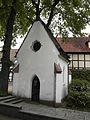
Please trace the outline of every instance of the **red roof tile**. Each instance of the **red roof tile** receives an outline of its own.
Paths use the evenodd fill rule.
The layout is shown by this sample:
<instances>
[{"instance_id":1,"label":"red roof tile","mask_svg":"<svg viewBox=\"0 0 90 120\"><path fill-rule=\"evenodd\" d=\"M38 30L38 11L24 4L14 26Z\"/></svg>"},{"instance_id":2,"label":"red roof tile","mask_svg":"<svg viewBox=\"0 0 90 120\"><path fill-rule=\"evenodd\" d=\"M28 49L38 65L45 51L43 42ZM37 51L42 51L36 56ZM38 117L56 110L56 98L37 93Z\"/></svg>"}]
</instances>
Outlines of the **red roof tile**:
<instances>
[{"instance_id":1,"label":"red roof tile","mask_svg":"<svg viewBox=\"0 0 90 120\"><path fill-rule=\"evenodd\" d=\"M89 41L90 38L88 37L80 37L76 38L70 37L68 38L68 42L67 43L63 42L62 41L60 37L58 38L57 39L57 40L59 44L64 51L65 52L70 53L74 52L75 54L75 52L78 53L90 53L90 48L87 48L89 47L85 44L88 40Z\"/></svg>"}]
</instances>

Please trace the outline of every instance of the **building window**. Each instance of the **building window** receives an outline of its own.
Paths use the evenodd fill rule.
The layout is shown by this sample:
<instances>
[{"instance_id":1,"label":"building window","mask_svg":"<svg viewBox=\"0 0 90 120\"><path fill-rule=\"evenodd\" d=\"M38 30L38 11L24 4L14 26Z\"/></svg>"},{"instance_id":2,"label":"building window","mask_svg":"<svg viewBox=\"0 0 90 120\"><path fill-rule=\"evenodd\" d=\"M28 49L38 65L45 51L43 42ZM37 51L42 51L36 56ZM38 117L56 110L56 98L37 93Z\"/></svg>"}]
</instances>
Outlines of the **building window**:
<instances>
[{"instance_id":1,"label":"building window","mask_svg":"<svg viewBox=\"0 0 90 120\"><path fill-rule=\"evenodd\" d=\"M79 60L84 60L84 54L79 54Z\"/></svg>"},{"instance_id":2,"label":"building window","mask_svg":"<svg viewBox=\"0 0 90 120\"><path fill-rule=\"evenodd\" d=\"M74 68L78 68L78 61L73 61L73 66Z\"/></svg>"},{"instance_id":3,"label":"building window","mask_svg":"<svg viewBox=\"0 0 90 120\"><path fill-rule=\"evenodd\" d=\"M77 54L73 54L73 60L78 60L78 55Z\"/></svg>"},{"instance_id":4,"label":"building window","mask_svg":"<svg viewBox=\"0 0 90 120\"><path fill-rule=\"evenodd\" d=\"M37 52L41 47L41 43L40 42L36 40L36 42L35 40L32 44L32 48L34 52Z\"/></svg>"},{"instance_id":5,"label":"building window","mask_svg":"<svg viewBox=\"0 0 90 120\"><path fill-rule=\"evenodd\" d=\"M79 67L84 68L84 61L79 61Z\"/></svg>"},{"instance_id":6,"label":"building window","mask_svg":"<svg viewBox=\"0 0 90 120\"><path fill-rule=\"evenodd\" d=\"M90 54L72 54L72 59L70 64L69 65L69 69L81 69L86 68L90 69Z\"/></svg>"},{"instance_id":7,"label":"building window","mask_svg":"<svg viewBox=\"0 0 90 120\"><path fill-rule=\"evenodd\" d=\"M86 61L86 68L90 68L90 61Z\"/></svg>"},{"instance_id":8,"label":"building window","mask_svg":"<svg viewBox=\"0 0 90 120\"><path fill-rule=\"evenodd\" d=\"M86 54L88 55L85 55L85 60L90 60L90 55Z\"/></svg>"}]
</instances>

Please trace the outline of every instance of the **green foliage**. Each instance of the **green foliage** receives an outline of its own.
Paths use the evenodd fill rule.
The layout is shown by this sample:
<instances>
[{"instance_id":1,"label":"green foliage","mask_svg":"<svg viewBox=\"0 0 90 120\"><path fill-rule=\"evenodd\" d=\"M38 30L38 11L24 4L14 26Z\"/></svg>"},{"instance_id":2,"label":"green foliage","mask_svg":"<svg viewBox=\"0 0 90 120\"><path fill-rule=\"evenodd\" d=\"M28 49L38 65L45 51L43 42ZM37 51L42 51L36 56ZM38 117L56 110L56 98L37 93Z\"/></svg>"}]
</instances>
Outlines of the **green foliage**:
<instances>
[{"instance_id":1,"label":"green foliage","mask_svg":"<svg viewBox=\"0 0 90 120\"><path fill-rule=\"evenodd\" d=\"M13 38L17 38L18 34L19 35L23 36L25 34L32 23L34 19L35 14L35 10L32 4L31 5L31 0L18 0L14 6L16 11L16 16L14 24L14 29L12 34L13 36ZM3 39L5 38L6 27L8 18L10 14L11 8L13 4L12 5L13 0L9 0L7 1L3 0L1 1L0 12L0 38ZM13 39L14 41L15 43L15 39ZM29 18L31 19L28 19Z\"/></svg>"},{"instance_id":2,"label":"green foliage","mask_svg":"<svg viewBox=\"0 0 90 120\"><path fill-rule=\"evenodd\" d=\"M72 70L72 78L74 79L78 79L83 80L84 79L90 82L90 70L86 70L82 69L84 70Z\"/></svg>"},{"instance_id":3,"label":"green foliage","mask_svg":"<svg viewBox=\"0 0 90 120\"><path fill-rule=\"evenodd\" d=\"M73 0L68 0L64 1L59 1L59 2L53 9L53 19L51 25L51 29L58 34L59 34L64 38L62 39L66 39L68 35L68 31L72 31L73 33L73 35L82 35L81 30L85 28L86 24L89 24L90 20L90 0L85 1L81 0L71 1ZM35 6L32 4L32 0L18 0L15 6L16 12L16 18L14 24L13 38L15 38L19 35L24 35L33 22L35 18L36 10ZM6 26L8 17L9 17L12 4L13 0L0 0L0 37L1 39L5 37ZM49 15L50 17L51 9L52 8L54 3L57 0L40 0L40 3L39 8L41 12L40 14L42 19L48 21ZM59 19L56 19L57 18Z\"/></svg>"},{"instance_id":4,"label":"green foliage","mask_svg":"<svg viewBox=\"0 0 90 120\"><path fill-rule=\"evenodd\" d=\"M60 12L57 12L61 14L58 15L59 19L60 20L55 20L55 24L53 21L53 26L59 27L58 28L59 30L61 35L64 37L67 37L68 35L68 30L72 32L74 36L82 35L81 30L82 29L86 28L85 27L85 24L89 22L89 17L87 16L90 16L90 2L89 0L85 1L81 0L72 1L66 0L67 1L63 1L59 3L58 7L58 11Z\"/></svg>"},{"instance_id":5,"label":"green foliage","mask_svg":"<svg viewBox=\"0 0 90 120\"><path fill-rule=\"evenodd\" d=\"M77 109L84 109L84 110L88 108L89 110L90 108L90 83L88 81L84 80L81 81L80 79L73 79L72 82L69 87L68 103L68 107L69 107Z\"/></svg>"}]
</instances>

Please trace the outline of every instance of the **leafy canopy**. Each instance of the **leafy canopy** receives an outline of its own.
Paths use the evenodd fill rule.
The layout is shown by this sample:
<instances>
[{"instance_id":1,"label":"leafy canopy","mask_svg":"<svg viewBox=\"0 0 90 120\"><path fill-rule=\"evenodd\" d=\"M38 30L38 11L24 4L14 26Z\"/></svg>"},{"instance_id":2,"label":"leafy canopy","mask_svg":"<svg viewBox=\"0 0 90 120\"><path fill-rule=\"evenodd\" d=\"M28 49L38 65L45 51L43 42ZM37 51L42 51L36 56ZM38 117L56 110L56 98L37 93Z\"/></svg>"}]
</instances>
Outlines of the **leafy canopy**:
<instances>
[{"instance_id":1,"label":"leafy canopy","mask_svg":"<svg viewBox=\"0 0 90 120\"><path fill-rule=\"evenodd\" d=\"M90 24L90 0L22 0L17 0L15 7L16 12L16 16L14 24L13 38L16 38L18 35L22 35L21 36L25 34L32 23L34 21L36 13L36 7L34 3L33 5L33 2L37 4L38 1L39 1L39 5L40 17L46 24L49 22L50 22L49 26L52 30L53 31L57 33L65 38L68 36L68 31L70 31L74 34L72 35L82 35L81 30L85 28L86 24ZM4 39L5 35L7 20L10 14L10 12L13 0L0 0L0 38L3 39ZM13 39L14 43L16 41ZM51 20L50 18L51 16Z\"/></svg>"}]
</instances>

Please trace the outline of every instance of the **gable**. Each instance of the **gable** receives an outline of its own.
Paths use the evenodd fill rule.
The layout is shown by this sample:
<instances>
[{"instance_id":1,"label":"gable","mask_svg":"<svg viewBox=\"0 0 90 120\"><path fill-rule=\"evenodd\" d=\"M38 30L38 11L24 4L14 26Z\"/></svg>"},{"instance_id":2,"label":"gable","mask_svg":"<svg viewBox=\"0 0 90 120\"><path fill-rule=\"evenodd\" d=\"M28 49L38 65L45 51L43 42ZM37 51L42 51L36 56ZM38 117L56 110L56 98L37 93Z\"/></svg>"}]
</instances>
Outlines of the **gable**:
<instances>
[{"instance_id":1,"label":"gable","mask_svg":"<svg viewBox=\"0 0 90 120\"><path fill-rule=\"evenodd\" d=\"M59 52L61 56L68 60L69 56L64 52L60 45L57 41L55 37L53 35L50 29L41 21L41 22L45 29L47 33L51 39L55 46Z\"/></svg>"},{"instance_id":2,"label":"gable","mask_svg":"<svg viewBox=\"0 0 90 120\"><path fill-rule=\"evenodd\" d=\"M17 53L18 54L20 50L21 52L22 47L25 42L28 36L29 37L31 38L30 33L32 33L33 32L36 37L37 35L36 39L36 41L39 35L40 37L42 36L39 34L40 30L42 28L41 33L41 35L44 28L44 33L46 33L53 43L59 52L61 56L65 58L67 60L68 60L68 56L67 55L60 46L56 40L53 36L51 32L45 24L41 21L35 21L32 26L30 30L29 29L28 33L25 38ZM35 28L34 30L32 29L38 25L36 24L39 24L38 27L37 31ZM43 33L42 40L45 36ZM31 45L31 47L32 47L32 46ZM41 27L41 28L40 28L40 27Z\"/></svg>"}]
</instances>

